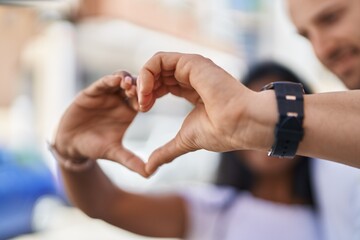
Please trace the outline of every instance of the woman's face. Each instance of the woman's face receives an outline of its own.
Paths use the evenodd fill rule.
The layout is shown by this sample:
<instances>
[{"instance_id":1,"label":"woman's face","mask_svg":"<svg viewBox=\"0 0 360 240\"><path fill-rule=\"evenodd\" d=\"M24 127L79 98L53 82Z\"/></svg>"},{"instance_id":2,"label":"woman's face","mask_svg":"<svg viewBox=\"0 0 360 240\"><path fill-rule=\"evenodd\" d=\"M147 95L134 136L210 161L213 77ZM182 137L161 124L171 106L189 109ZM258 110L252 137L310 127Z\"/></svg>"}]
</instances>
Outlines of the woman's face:
<instances>
[{"instance_id":1,"label":"woman's face","mask_svg":"<svg viewBox=\"0 0 360 240\"><path fill-rule=\"evenodd\" d=\"M297 159L280 158L268 157L266 152L252 151L240 151L236 154L240 154L244 160L245 164L256 174L266 175L270 175L282 173L286 172L292 169L293 165L296 163ZM272 76L257 81L247 86L251 89L255 91L260 91L263 86L269 83L274 81L278 81L275 76L273 78Z\"/></svg>"}]
</instances>

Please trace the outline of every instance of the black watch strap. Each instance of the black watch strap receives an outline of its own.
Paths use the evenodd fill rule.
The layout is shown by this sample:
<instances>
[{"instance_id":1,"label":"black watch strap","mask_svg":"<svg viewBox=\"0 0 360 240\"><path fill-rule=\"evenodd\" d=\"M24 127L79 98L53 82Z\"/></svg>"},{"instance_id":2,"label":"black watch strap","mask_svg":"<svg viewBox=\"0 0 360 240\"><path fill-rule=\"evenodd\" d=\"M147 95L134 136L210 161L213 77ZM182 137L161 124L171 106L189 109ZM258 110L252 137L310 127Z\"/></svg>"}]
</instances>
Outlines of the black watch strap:
<instances>
[{"instance_id":1,"label":"black watch strap","mask_svg":"<svg viewBox=\"0 0 360 240\"><path fill-rule=\"evenodd\" d=\"M274 89L275 91L277 102L279 115L278 122L275 128L275 141L272 147L269 151L269 156L282 157L289 158L293 158L296 154L299 143L302 139L303 135L303 127L304 111L303 96L304 92L302 84L298 83L284 82L274 82L265 86L262 90Z\"/></svg>"}]
</instances>

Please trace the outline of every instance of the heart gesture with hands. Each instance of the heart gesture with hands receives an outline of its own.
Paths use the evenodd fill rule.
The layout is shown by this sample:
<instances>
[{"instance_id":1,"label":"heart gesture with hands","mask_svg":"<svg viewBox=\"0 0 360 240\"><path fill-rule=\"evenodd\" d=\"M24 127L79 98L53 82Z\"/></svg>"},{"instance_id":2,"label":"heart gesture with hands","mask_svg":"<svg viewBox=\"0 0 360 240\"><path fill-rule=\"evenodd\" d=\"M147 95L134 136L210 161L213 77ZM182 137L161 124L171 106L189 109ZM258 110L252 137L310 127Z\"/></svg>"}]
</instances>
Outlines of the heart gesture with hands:
<instances>
[{"instance_id":1,"label":"heart gesture with hands","mask_svg":"<svg viewBox=\"0 0 360 240\"><path fill-rule=\"evenodd\" d=\"M145 177L149 176L155 172L158 167L188 152L204 149L219 152L243 149L259 149L263 150L272 145L272 130L268 126L268 119L258 115L260 111L255 111L258 104L263 105L270 99L259 97L259 93L254 92L245 87L229 74L210 60L199 55L175 53L158 53L151 58L141 70L137 79L125 72L120 72L102 78L81 92L67 110L62 117L55 140L55 147L59 154L65 158L75 159L108 159L119 163ZM163 146L157 149L150 155L149 160L146 164L132 152L124 148L122 142L125 132L135 117L138 111L145 112L149 111L157 99L169 93L185 99L193 104L194 108L185 119L181 128L175 137ZM271 136L268 138L263 138L257 136ZM276 115L272 121L276 124ZM277 112L273 108L267 110ZM259 134L254 134L253 128ZM253 119L259 120L254 123Z\"/></svg>"}]
</instances>

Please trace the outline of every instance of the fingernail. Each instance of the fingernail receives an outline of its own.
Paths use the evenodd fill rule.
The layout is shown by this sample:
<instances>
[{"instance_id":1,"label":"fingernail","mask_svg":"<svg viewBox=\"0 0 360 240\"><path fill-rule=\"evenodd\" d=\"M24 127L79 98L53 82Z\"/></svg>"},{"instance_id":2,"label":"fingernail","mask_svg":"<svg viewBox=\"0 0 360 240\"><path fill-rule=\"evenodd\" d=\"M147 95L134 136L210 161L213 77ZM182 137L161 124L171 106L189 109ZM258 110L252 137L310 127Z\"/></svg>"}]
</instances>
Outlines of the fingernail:
<instances>
[{"instance_id":1,"label":"fingernail","mask_svg":"<svg viewBox=\"0 0 360 240\"><path fill-rule=\"evenodd\" d=\"M131 84L132 84L132 78L130 76L126 76L124 80L126 82L124 83Z\"/></svg>"}]
</instances>

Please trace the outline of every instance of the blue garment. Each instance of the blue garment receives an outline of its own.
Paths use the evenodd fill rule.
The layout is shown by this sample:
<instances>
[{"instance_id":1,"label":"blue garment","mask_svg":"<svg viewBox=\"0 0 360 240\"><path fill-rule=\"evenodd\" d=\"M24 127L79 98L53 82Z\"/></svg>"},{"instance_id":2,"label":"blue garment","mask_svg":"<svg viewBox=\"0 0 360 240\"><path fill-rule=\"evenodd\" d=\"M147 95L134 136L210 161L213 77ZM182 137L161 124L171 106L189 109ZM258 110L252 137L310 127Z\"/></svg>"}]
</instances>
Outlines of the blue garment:
<instances>
[{"instance_id":1,"label":"blue garment","mask_svg":"<svg viewBox=\"0 0 360 240\"><path fill-rule=\"evenodd\" d=\"M29 166L17 163L15 155L8 151L0 149L0 230L0 239L5 239L16 236L20 234L28 233L32 231L32 227L31 225L33 208L36 202L41 196L48 195L52 195L56 194L55 186L51 172L47 168L46 166L39 161L34 165L33 163Z\"/></svg>"}]
</instances>

